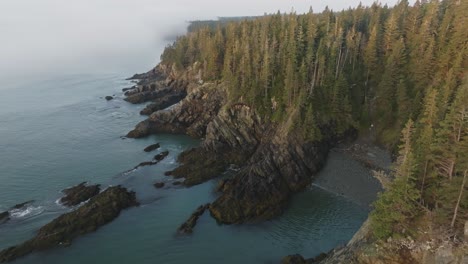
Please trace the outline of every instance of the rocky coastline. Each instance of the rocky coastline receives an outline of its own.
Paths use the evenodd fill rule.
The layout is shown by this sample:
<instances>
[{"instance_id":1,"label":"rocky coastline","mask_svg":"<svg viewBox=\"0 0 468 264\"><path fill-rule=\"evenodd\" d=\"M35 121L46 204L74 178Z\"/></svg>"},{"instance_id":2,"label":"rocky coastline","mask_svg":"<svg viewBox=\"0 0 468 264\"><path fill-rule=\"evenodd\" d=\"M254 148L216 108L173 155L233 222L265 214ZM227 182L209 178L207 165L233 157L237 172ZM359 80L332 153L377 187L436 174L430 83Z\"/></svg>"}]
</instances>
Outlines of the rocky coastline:
<instances>
[{"instance_id":1,"label":"rocky coastline","mask_svg":"<svg viewBox=\"0 0 468 264\"><path fill-rule=\"evenodd\" d=\"M220 223L234 224L263 221L280 215L284 210L291 195L304 189L310 185L315 175L325 163L328 152L333 145L342 140L356 138L356 131L352 128L338 135L332 126L320 128L325 136L321 141L308 141L292 128L290 122L275 123L262 119L253 107L241 102L230 102L225 84L218 81L206 82L201 79L202 66L196 63L184 71L179 73L173 65L160 64L148 73L134 76L139 80L137 85L131 90L126 91L128 98L133 97L143 98L152 104L159 101L157 94L168 96L185 92L186 96L170 108L152 112L147 119L139 123L126 137L139 138L161 133L183 134L202 139L201 146L183 152L177 159L182 165L167 174L177 179L183 178L183 185L190 187L218 177L231 165L241 168L236 174L220 183L220 196L209 205L210 214Z\"/></svg>"}]
</instances>

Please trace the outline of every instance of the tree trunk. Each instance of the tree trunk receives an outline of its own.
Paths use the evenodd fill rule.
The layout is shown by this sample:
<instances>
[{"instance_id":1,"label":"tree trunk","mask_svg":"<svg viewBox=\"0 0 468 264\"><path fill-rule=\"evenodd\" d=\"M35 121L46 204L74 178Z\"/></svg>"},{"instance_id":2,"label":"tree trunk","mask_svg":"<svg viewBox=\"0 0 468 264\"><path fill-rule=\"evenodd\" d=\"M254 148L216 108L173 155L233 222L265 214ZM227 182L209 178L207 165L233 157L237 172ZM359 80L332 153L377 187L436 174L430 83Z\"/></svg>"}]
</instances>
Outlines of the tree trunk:
<instances>
[{"instance_id":1,"label":"tree trunk","mask_svg":"<svg viewBox=\"0 0 468 264\"><path fill-rule=\"evenodd\" d=\"M466 181L468 170L465 170L464 173L464 175L460 190L457 202L455 207L453 216L451 224L451 228L453 228L454 227L457 215L460 203L461 200L463 195L464 187L466 183Z\"/></svg>"},{"instance_id":2,"label":"tree trunk","mask_svg":"<svg viewBox=\"0 0 468 264\"><path fill-rule=\"evenodd\" d=\"M423 177L421 185L420 194L420 203L423 204L423 193L425 181L427 173L427 170L429 161L430 160L426 159L424 171Z\"/></svg>"}]
</instances>

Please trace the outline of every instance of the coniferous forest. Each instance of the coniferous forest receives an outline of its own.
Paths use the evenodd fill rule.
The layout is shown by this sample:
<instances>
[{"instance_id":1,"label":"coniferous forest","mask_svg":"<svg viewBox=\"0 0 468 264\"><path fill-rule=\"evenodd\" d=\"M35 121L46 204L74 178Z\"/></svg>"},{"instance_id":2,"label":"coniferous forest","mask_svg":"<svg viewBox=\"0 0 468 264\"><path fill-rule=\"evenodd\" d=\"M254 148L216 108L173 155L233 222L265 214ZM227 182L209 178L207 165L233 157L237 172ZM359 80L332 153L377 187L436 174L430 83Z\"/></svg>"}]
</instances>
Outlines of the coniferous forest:
<instances>
[{"instance_id":1,"label":"coniferous forest","mask_svg":"<svg viewBox=\"0 0 468 264\"><path fill-rule=\"evenodd\" d=\"M417 227L433 226L455 235L463 232L463 226L468 217L467 181L468 167L468 29L468 0L418 1L412 5L403 0L393 7L389 7L376 3L369 7L360 6L338 12L326 9L321 13L315 13L312 9L306 14L274 14L206 27L199 26L167 47L161 58L163 64L173 64L181 71L197 62L203 65L202 80L224 82L228 88L230 103L244 103L254 108L263 118L278 122L290 120L296 130L309 140L320 140L322 136L319 127L332 123L339 132L354 126L362 135L372 138L395 155L395 167L387 176L393 179L375 203L371 218L373 235L379 239L414 233Z\"/></svg>"}]
</instances>

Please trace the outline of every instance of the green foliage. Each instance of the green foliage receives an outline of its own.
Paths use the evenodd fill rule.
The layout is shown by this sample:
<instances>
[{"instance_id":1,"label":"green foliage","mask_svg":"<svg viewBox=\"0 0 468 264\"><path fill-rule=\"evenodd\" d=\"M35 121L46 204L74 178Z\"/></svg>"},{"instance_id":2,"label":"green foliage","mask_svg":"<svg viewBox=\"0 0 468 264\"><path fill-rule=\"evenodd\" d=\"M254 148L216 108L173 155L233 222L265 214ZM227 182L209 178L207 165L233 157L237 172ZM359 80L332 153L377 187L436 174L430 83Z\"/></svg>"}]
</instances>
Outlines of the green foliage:
<instances>
[{"instance_id":1,"label":"green foliage","mask_svg":"<svg viewBox=\"0 0 468 264\"><path fill-rule=\"evenodd\" d=\"M402 133L401 143L397 162L397 166L395 170L395 178L386 191L380 195L378 199L374 204L374 210L371 214L371 223L374 236L380 239L384 239L392 235L399 234L408 231L412 219L417 216L419 212L417 204L417 200L420 194L416 187L415 171L416 165L412 148L413 121L409 119Z\"/></svg>"}]
</instances>

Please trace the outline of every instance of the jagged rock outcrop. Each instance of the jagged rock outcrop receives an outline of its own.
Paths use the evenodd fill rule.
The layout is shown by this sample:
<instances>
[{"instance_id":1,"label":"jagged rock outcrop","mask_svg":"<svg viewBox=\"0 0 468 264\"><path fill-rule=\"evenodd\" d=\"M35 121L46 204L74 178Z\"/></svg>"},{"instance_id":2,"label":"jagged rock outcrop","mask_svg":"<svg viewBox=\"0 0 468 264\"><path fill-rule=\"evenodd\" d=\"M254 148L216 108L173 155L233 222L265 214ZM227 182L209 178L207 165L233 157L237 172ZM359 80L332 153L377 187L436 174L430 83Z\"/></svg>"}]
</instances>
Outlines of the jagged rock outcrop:
<instances>
[{"instance_id":1,"label":"jagged rock outcrop","mask_svg":"<svg viewBox=\"0 0 468 264\"><path fill-rule=\"evenodd\" d=\"M199 184L218 176L231 164L243 165L247 161L258 146L264 130L259 117L249 106L242 104L237 104L220 111L207 126L206 131L205 139L200 147L183 152L178 159L182 164L171 173L176 178L185 178L184 183L187 186Z\"/></svg>"},{"instance_id":2,"label":"jagged rock outcrop","mask_svg":"<svg viewBox=\"0 0 468 264\"><path fill-rule=\"evenodd\" d=\"M53 220L41 228L39 230L35 237L21 244L11 247L0 252L0 263L11 261L35 251L41 251L61 245L66 246L70 245L72 240L81 235L95 231L101 226L108 223L117 217L123 209L138 205L135 194L120 186L110 187L93 198L86 204L72 212L64 214Z\"/></svg>"},{"instance_id":3,"label":"jagged rock outcrop","mask_svg":"<svg viewBox=\"0 0 468 264\"><path fill-rule=\"evenodd\" d=\"M74 206L86 201L91 198L100 193L100 185L87 185L86 181L81 183L75 186L65 189L62 192L66 195L60 199L60 203L66 206Z\"/></svg>"},{"instance_id":4,"label":"jagged rock outcrop","mask_svg":"<svg viewBox=\"0 0 468 264\"><path fill-rule=\"evenodd\" d=\"M248 161L248 165L242 168L240 172L231 179L223 184L223 194L211 204L210 209L211 215L220 222L229 224L270 219L282 213L291 195L303 189L311 183L314 174L322 167L325 162L329 147L328 142L301 142L298 137L290 136L285 139L277 135L269 143L265 143L260 146Z\"/></svg>"},{"instance_id":5,"label":"jagged rock outcrop","mask_svg":"<svg viewBox=\"0 0 468 264\"><path fill-rule=\"evenodd\" d=\"M189 234L193 233L193 229L195 226L197 222L199 217L204 213L207 208L208 210L209 204L205 204L198 207L192 214L187 221L184 222L178 229L178 233L181 234Z\"/></svg>"},{"instance_id":6,"label":"jagged rock outcrop","mask_svg":"<svg viewBox=\"0 0 468 264\"><path fill-rule=\"evenodd\" d=\"M222 88L215 84L208 84L196 88L179 103L169 110L162 111L158 111L150 115L148 119L139 123L135 128L126 135L130 138L139 138L147 136L151 134L163 133L186 134L196 137L202 137L205 133L207 124L216 116L224 102L225 96Z\"/></svg>"}]
</instances>

